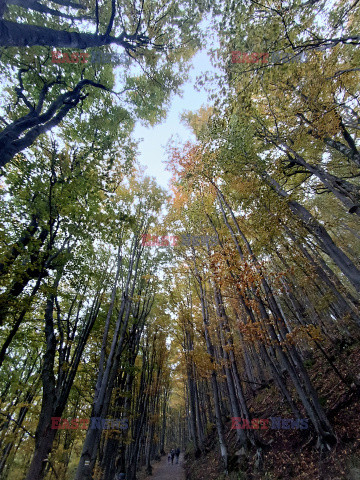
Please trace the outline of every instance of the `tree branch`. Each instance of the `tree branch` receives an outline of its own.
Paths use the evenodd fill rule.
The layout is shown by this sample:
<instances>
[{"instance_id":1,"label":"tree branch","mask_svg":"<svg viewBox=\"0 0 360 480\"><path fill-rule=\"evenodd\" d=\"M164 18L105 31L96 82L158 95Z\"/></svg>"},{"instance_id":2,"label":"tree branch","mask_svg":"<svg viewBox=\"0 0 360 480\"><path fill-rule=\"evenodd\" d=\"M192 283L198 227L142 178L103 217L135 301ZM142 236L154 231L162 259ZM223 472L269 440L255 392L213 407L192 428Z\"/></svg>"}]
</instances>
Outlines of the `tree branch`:
<instances>
[{"instance_id":1,"label":"tree branch","mask_svg":"<svg viewBox=\"0 0 360 480\"><path fill-rule=\"evenodd\" d=\"M110 35L113 25L114 17L115 19L116 7L115 0L112 0L112 10L110 20L107 28L105 34L106 37Z\"/></svg>"},{"instance_id":2,"label":"tree branch","mask_svg":"<svg viewBox=\"0 0 360 480\"><path fill-rule=\"evenodd\" d=\"M82 16L76 17L53 9L41 4L35 0L29 1L31 0L7 0L7 4L11 4L42 13L70 19L74 21L77 20L81 20L87 18L91 18Z\"/></svg>"},{"instance_id":3,"label":"tree branch","mask_svg":"<svg viewBox=\"0 0 360 480\"><path fill-rule=\"evenodd\" d=\"M46 27L36 25L22 24L6 20L0 20L0 46L7 46L5 47L15 46L19 47L40 45L46 46L83 49L113 44L119 45L128 50L134 51L140 46L145 46L149 44L150 40L147 36L140 34L129 35L124 31L117 37L98 35L87 33L71 32L64 30L57 30Z\"/></svg>"},{"instance_id":4,"label":"tree branch","mask_svg":"<svg viewBox=\"0 0 360 480\"><path fill-rule=\"evenodd\" d=\"M17 120L3 130L0 134L0 148L2 155L0 159L0 166L6 165L15 155L31 145L39 135L47 131L60 123L71 109L75 107L85 97L81 95L82 89L87 85L109 91L107 87L91 80L86 79L79 82L73 90L60 95L53 101L45 113L40 115L35 111ZM29 130L22 138L18 138L27 130Z\"/></svg>"},{"instance_id":5,"label":"tree branch","mask_svg":"<svg viewBox=\"0 0 360 480\"><path fill-rule=\"evenodd\" d=\"M13 422L20 428L24 431L30 436L35 439L35 436L32 434L25 428L14 419L9 415L11 414L5 414L2 412L0 412L0 415L2 415L8 419L8 420Z\"/></svg>"}]
</instances>

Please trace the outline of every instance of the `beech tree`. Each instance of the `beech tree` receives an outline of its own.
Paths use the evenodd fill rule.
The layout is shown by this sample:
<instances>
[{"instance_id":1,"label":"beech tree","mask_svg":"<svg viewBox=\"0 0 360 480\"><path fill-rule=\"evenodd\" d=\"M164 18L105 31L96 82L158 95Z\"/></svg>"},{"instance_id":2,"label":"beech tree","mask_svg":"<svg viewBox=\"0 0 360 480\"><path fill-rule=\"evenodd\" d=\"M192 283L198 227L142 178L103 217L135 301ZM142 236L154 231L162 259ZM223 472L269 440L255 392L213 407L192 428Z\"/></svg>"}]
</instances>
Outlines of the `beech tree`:
<instances>
[{"instance_id":1,"label":"beech tree","mask_svg":"<svg viewBox=\"0 0 360 480\"><path fill-rule=\"evenodd\" d=\"M200 44L200 33L197 25L202 14L188 4L172 4L164 10L162 5L149 5L140 1L138 6L129 4L120 9L115 1L82 5L71 2L59 2L59 12L37 2L8 2L4 15L10 18L0 20L0 43L3 47L1 56L2 62L14 66L17 71L16 75L4 64L2 68L4 74L11 84L18 83L13 89L7 87L6 104L1 119L4 128L0 131L1 167L33 145L39 137L67 120L84 121L84 112L88 124L98 124L99 118L108 117L109 133L119 134L119 124L127 121L126 117L139 118L152 124L163 118L170 94L177 91L188 68L188 61ZM99 46L108 50L111 44L124 48L127 56L133 58L134 68L132 74L128 68L118 80L119 90L115 92L114 66L110 64L97 64L87 59L73 59L71 49L63 52L69 63L54 62L54 51L49 48L95 48L86 56L91 57ZM92 13L77 17L64 13L64 9L83 10L82 6ZM64 20L63 30L55 30L60 17ZM73 23L79 20L80 31L73 31ZM29 24L20 23L20 18L29 19ZM135 71L135 65L143 71L139 76ZM118 34L119 29L123 32L117 37L112 37L112 33ZM93 27L95 34L84 31ZM93 131L87 139L91 143ZM40 25L31 24L35 19ZM97 103L99 112L93 107ZM124 103L129 105L125 111Z\"/></svg>"},{"instance_id":2,"label":"beech tree","mask_svg":"<svg viewBox=\"0 0 360 480\"><path fill-rule=\"evenodd\" d=\"M56 1L58 9L49 8L40 1L25 2L16 0L3 0L0 13L2 18L0 25L0 44L4 46L24 46L45 45L53 47L86 48L114 44L134 52L138 49L164 49L170 45L166 44L170 39L174 47L186 41L186 36L190 33L189 26L181 32L177 27L185 24L188 19L194 26L199 18L198 13L192 8L197 4L183 3L181 8L179 3L169 5L164 11L164 5L156 5L152 8L143 2L125 4L121 7L113 0L104 2L101 6L97 1L85 1L81 3L66 1ZM18 17L19 10L23 13L34 12L38 24L22 23ZM73 31L72 24L87 19L88 25L86 30ZM43 21L46 14L53 18L45 27ZM59 19L62 23L63 29L54 28ZM181 11L182 15L181 21L177 18ZM12 5L21 7L16 10Z\"/></svg>"},{"instance_id":3,"label":"beech tree","mask_svg":"<svg viewBox=\"0 0 360 480\"><path fill-rule=\"evenodd\" d=\"M230 283L235 282L239 304L236 308L236 317L245 323L241 335L251 332L258 340L258 344L264 363L267 364L280 390L288 401L295 415L299 418L299 411L293 400L288 388L279 372L285 369L294 385L301 401L318 434L318 445L322 448L331 448L336 442L336 438L301 360L301 352L294 347L292 341L292 329L274 292L265 273L264 267L255 254L250 242L240 226L235 214L214 177L221 175L225 180L225 185L229 184L231 177L237 175L236 164L230 166L227 154L228 143L224 143L215 154L207 151L207 145L187 145L183 152L174 149L169 164L178 179L180 189L178 193L182 204L192 197L187 192L195 191L200 187L200 195L204 196L206 182L210 188L207 194L218 199L220 212L214 211L213 201L202 200L202 205L207 205L207 209L198 213L202 216L206 215L216 234L223 253L216 256L217 260L209 264L210 270L214 270L215 278L224 283L224 276ZM241 410L242 418L248 418L242 388L238 386L235 390L231 383L241 385L237 371L231 376L227 366L223 366L228 383L232 415L238 417ZM228 321L220 285L213 284L216 316L222 320L219 339L221 343L220 351L227 365L232 365L225 344L225 338L221 333ZM200 286L201 310L207 319L210 310L206 294L202 293L204 287ZM208 354L215 360L217 356L209 336L207 324L205 322L205 335ZM261 163L249 165L250 155L246 155L247 169L251 168L255 174L260 174L260 184L265 175L261 173ZM223 445L220 423L219 428L219 442L226 469L227 455ZM227 234L219 225L219 213L228 231ZM202 277L195 262L194 275L201 281ZM316 329L310 336L324 353L317 340ZM304 224L314 235L319 233L312 229L307 218ZM349 387L349 384L336 367L331 365L339 376ZM352 283L356 286L359 276L353 263L355 271ZM239 257L238 261L234 261L234 250L229 246L233 243ZM223 262L231 274L222 273L220 266ZM272 186L272 180L265 176L265 181ZM280 344L290 342L285 350ZM354 318L358 324L358 311ZM237 401L242 409L237 411ZM214 402L215 410L217 402L215 394ZM239 190L232 181L233 189ZM225 239L230 234L231 242ZM292 209L291 200L288 206ZM202 140L206 139L202 132ZM255 326L249 330L250 325ZM240 153L240 159L244 149Z\"/></svg>"},{"instance_id":4,"label":"beech tree","mask_svg":"<svg viewBox=\"0 0 360 480\"><path fill-rule=\"evenodd\" d=\"M235 470L251 476L270 474L269 456L277 454L278 445L262 435L264 413L291 415L294 425L310 422L308 430L290 432L297 445L312 456L331 462L343 445L345 425L335 415L343 405L351 409L359 395L360 384L355 364L360 326L358 92L357 66L359 37L356 33L359 5L335 4L330 14L326 2L297 2L284 6L270 0L261 5L256 2L155 2L75 1L9 0L0 2L0 67L4 80L0 141L2 148L0 198L0 476L6 480L19 477L27 480L108 479L123 472L128 480L153 473L153 462L178 445L195 465L215 447L225 475ZM185 144L168 143L168 168L172 172L171 195L146 176L137 162L137 140L131 135L137 119L150 126L164 118L171 94L178 91L201 39L199 23L205 11L221 45L213 59L221 70L213 103L195 112L184 112L182 119L196 138ZM109 52L121 48L134 60L131 68L125 70L108 64L80 63L73 49ZM229 63L234 50L287 54L269 62ZM61 48L69 61L50 65L52 48ZM80 429L78 421L92 418L93 427L110 427ZM206 76L198 82L210 90L215 84ZM234 428L234 418L242 418L244 428ZM323 8L323 21L318 23L315 14ZM160 239L156 245L145 242L148 237ZM346 452L355 447L346 439Z\"/></svg>"}]
</instances>

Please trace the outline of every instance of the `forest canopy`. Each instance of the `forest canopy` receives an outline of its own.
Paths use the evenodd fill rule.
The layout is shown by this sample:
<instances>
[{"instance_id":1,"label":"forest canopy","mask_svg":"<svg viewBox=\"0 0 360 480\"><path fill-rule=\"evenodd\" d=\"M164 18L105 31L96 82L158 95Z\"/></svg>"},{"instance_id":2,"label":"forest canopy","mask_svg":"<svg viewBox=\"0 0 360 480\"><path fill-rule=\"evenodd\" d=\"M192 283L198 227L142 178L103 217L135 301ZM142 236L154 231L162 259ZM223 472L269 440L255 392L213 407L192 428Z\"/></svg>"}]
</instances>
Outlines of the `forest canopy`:
<instances>
[{"instance_id":1,"label":"forest canopy","mask_svg":"<svg viewBox=\"0 0 360 480\"><path fill-rule=\"evenodd\" d=\"M154 0L0 0L0 73L1 77L0 146L0 480L119 480L143 480L167 451L178 446L185 454L188 480L261 479L354 479L360 471L358 428L360 382L359 369L360 216L359 9L357 2L320 0L285 2L174 0L170 2ZM167 190L146 174L139 160L140 140L133 134L136 124L151 128L165 120L173 100L183 89L196 52L208 51L214 71L198 76L196 88L206 90L210 101L197 111L182 111L179 121L188 128L189 139L167 138L166 167L172 178Z\"/></svg>"}]
</instances>

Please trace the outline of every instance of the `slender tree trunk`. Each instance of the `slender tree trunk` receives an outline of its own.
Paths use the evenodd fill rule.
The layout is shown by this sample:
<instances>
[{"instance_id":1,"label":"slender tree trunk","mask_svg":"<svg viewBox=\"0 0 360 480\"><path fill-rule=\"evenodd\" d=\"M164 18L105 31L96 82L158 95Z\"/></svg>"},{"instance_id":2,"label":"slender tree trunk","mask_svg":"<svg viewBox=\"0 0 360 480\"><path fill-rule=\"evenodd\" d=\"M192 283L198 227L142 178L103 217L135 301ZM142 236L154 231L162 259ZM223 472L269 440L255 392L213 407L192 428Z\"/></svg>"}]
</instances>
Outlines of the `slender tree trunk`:
<instances>
[{"instance_id":1,"label":"slender tree trunk","mask_svg":"<svg viewBox=\"0 0 360 480\"><path fill-rule=\"evenodd\" d=\"M288 204L291 210L302 222L305 227L314 237L317 241L319 245L323 250L333 261L343 273L358 292L360 292L360 271L350 259L345 254L339 247L337 247L326 230L312 215L307 209L295 201L289 199L289 194L283 190L277 182L271 178L268 174L264 172L263 177L268 184L283 198L288 199Z\"/></svg>"},{"instance_id":2,"label":"slender tree trunk","mask_svg":"<svg viewBox=\"0 0 360 480\"><path fill-rule=\"evenodd\" d=\"M51 450L54 439L56 434L56 430L50 430L51 418L53 414L53 409L56 399L55 393L56 383L54 373L54 365L56 350L56 338L54 332L53 316L55 293L51 293L48 298L45 313L45 326L46 348L44 359L42 374L43 392L43 397L40 417L35 436L35 451L25 480L41 480L45 471L46 463L45 461ZM56 292L61 276L62 272L57 275L53 288Z\"/></svg>"},{"instance_id":3,"label":"slender tree trunk","mask_svg":"<svg viewBox=\"0 0 360 480\"><path fill-rule=\"evenodd\" d=\"M221 455L225 472L227 472L228 466L228 454L223 432L223 428L220 404L220 397L215 367L213 367L211 375L211 381L215 411L215 419ZM202 308L202 312L207 350L210 357L210 361L214 364L214 348L212 344L208 329L208 314L206 304L206 300L201 279L195 264L196 275L200 289L200 299Z\"/></svg>"},{"instance_id":4,"label":"slender tree trunk","mask_svg":"<svg viewBox=\"0 0 360 480\"><path fill-rule=\"evenodd\" d=\"M358 187L345 180L328 173L318 166L312 165L305 161L305 159L290 147L284 143L279 144L284 148L286 152L292 155L292 160L294 163L303 167L318 178L322 182L326 189L327 189L335 195L351 213L354 213L360 216L360 194Z\"/></svg>"},{"instance_id":5,"label":"slender tree trunk","mask_svg":"<svg viewBox=\"0 0 360 480\"><path fill-rule=\"evenodd\" d=\"M100 307L99 296L99 291L94 300L92 308L88 320L80 337L70 365L69 372L65 375L61 369L58 379L55 379L54 370L56 351L56 339L54 331L53 313L56 295L54 292L49 296L45 312L45 332L47 344L44 359L42 375L43 391L43 398L40 417L36 432L35 452L32 460L25 480L42 480L45 473L46 459L51 451L57 430L51 428L51 417L61 417L66 405L79 363L89 335L96 319ZM56 279L54 288L55 293L63 270L61 270Z\"/></svg>"},{"instance_id":6,"label":"slender tree trunk","mask_svg":"<svg viewBox=\"0 0 360 480\"><path fill-rule=\"evenodd\" d=\"M38 229L38 216L33 214L32 218L30 223L21 236L18 241L16 241L8 252L4 254L0 263L0 276L6 275L9 271L11 267L20 254L24 252L26 247L30 242L33 238Z\"/></svg>"},{"instance_id":7,"label":"slender tree trunk","mask_svg":"<svg viewBox=\"0 0 360 480\"><path fill-rule=\"evenodd\" d=\"M166 415L168 400L168 391L166 387L165 387L163 395L162 412L162 423L161 427L160 444L160 454L161 456L166 455L164 447L165 447L165 441L166 427L167 421L166 423L167 417L167 413Z\"/></svg>"}]
</instances>

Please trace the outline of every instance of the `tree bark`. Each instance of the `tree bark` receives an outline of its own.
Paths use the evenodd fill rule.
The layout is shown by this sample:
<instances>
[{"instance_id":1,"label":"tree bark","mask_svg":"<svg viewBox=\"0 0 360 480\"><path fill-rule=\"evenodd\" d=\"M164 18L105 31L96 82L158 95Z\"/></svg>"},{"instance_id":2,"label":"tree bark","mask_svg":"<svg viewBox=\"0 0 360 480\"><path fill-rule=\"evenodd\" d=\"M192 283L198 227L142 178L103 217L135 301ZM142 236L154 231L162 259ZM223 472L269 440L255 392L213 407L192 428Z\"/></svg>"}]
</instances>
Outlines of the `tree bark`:
<instances>
[{"instance_id":1,"label":"tree bark","mask_svg":"<svg viewBox=\"0 0 360 480\"><path fill-rule=\"evenodd\" d=\"M360 271L339 247L337 247L326 230L312 215L308 210L297 202L289 198L289 194L282 189L278 183L265 172L262 175L266 182L279 196L288 200L289 207L296 217L300 219L305 227L314 237L322 249L333 261L347 278L357 291L360 292Z\"/></svg>"},{"instance_id":2,"label":"tree bark","mask_svg":"<svg viewBox=\"0 0 360 480\"><path fill-rule=\"evenodd\" d=\"M306 162L304 158L283 142L278 145L281 145L287 153L292 155L292 162L303 167L318 178L329 191L331 192L340 200L350 213L354 213L360 216L360 195L359 188L344 179L337 177L327 172L320 167Z\"/></svg>"},{"instance_id":3,"label":"tree bark","mask_svg":"<svg viewBox=\"0 0 360 480\"><path fill-rule=\"evenodd\" d=\"M46 461L47 457L51 451L57 431L56 429L51 429L51 417L61 417L66 405L67 401L87 339L93 326L100 307L99 296L95 297L91 311L87 322L82 332L72 358L69 362L70 368L66 375L61 369L61 363L59 366L59 374L56 380L54 372L56 349L56 339L54 330L53 315L57 287L61 277L62 271L61 268L55 281L54 292L49 295L45 312L45 332L47 344L44 359L42 375L43 389L43 398L40 417L36 432L36 437L35 452L32 460L25 480L42 480L45 473Z\"/></svg>"},{"instance_id":4,"label":"tree bark","mask_svg":"<svg viewBox=\"0 0 360 480\"><path fill-rule=\"evenodd\" d=\"M49 85L44 86L40 94L37 107L32 109L28 114L16 120L12 123L4 128L0 133L0 150L1 154L0 161L0 167L5 166L14 156L32 145L39 136L56 126L62 121L71 109L76 107L82 98L81 94L84 87L88 85L96 87L105 90L109 90L104 86L89 79L83 79L72 90L60 95L51 103L46 112L42 113L41 112ZM1 20L0 22L0 39L1 37Z\"/></svg>"},{"instance_id":5,"label":"tree bark","mask_svg":"<svg viewBox=\"0 0 360 480\"><path fill-rule=\"evenodd\" d=\"M38 217L33 213L32 218L30 223L21 236L18 241L14 243L10 250L4 255L3 259L0 263L0 276L6 275L9 271L11 266L15 261L20 254L23 253L26 247L34 236L38 228Z\"/></svg>"}]
</instances>

